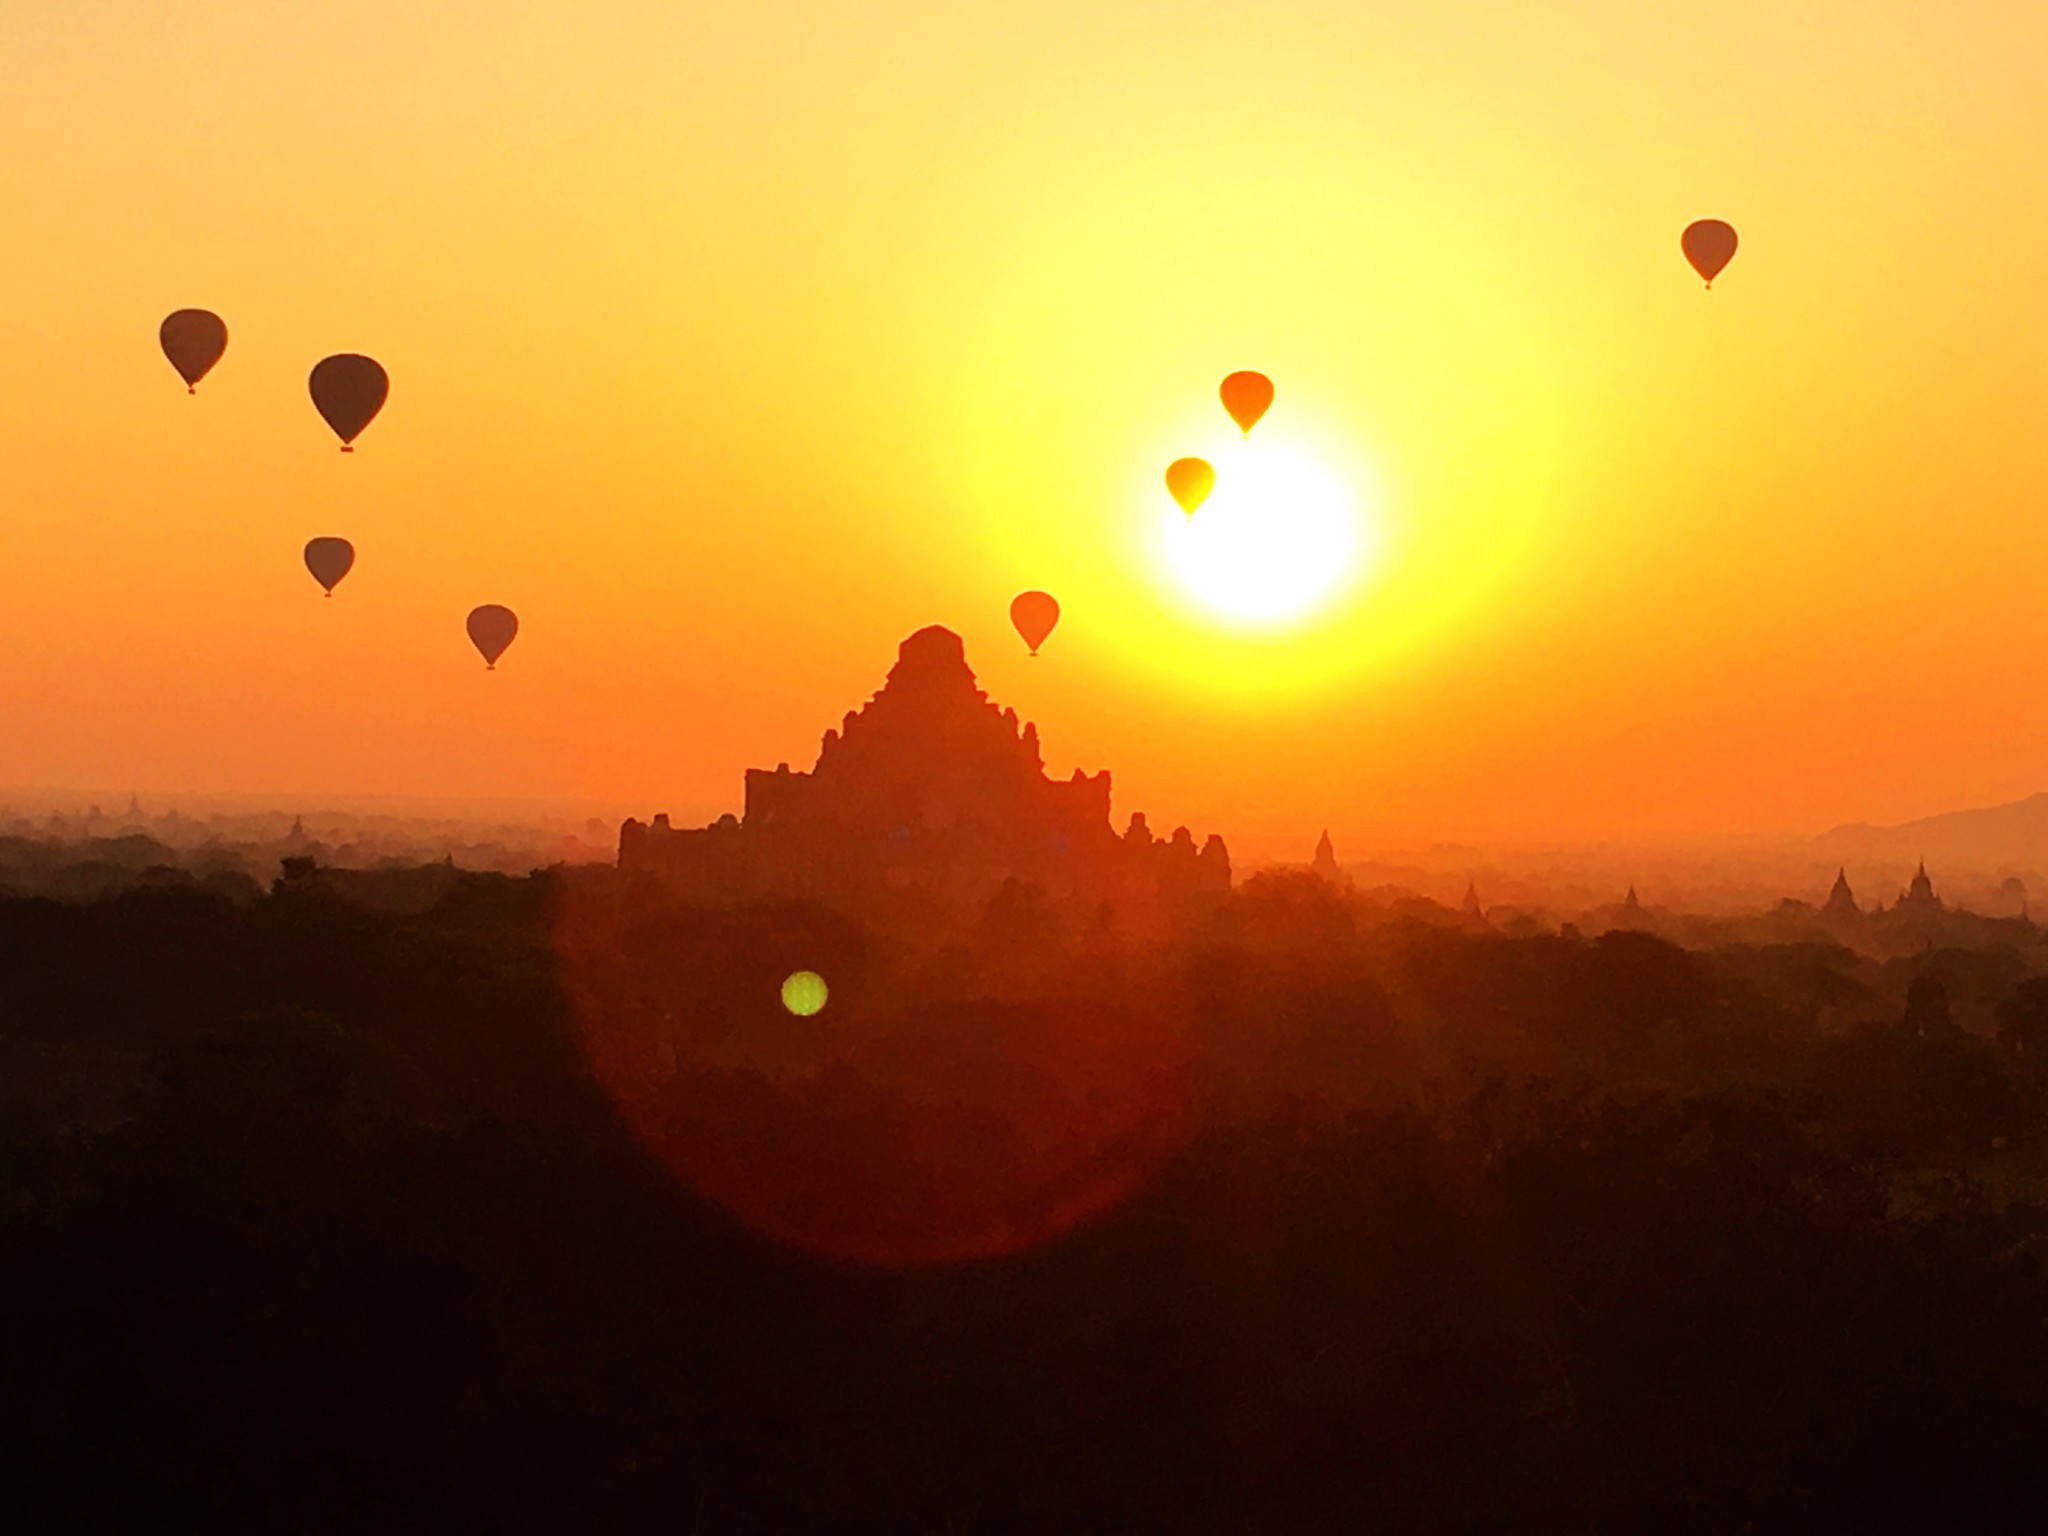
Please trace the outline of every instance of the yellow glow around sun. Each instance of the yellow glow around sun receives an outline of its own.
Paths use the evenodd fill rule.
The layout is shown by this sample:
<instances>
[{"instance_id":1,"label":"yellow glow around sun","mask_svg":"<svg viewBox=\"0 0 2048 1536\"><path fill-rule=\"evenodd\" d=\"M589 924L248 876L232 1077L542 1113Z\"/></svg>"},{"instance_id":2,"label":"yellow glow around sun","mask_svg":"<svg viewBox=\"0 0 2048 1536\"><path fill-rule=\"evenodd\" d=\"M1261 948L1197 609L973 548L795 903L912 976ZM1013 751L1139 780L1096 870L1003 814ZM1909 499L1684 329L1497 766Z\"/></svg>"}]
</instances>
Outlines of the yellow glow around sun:
<instances>
[{"instance_id":1,"label":"yellow glow around sun","mask_svg":"<svg viewBox=\"0 0 2048 1536\"><path fill-rule=\"evenodd\" d=\"M1223 617L1246 627L1275 627L1305 619L1345 587L1367 550L1368 530L1361 524L1359 489L1344 485L1313 458L1286 443L1270 444L1252 440L1232 445L1211 459L1217 480L1209 497L1191 517L1168 500L1157 524L1166 564L1186 592Z\"/></svg>"}]
</instances>

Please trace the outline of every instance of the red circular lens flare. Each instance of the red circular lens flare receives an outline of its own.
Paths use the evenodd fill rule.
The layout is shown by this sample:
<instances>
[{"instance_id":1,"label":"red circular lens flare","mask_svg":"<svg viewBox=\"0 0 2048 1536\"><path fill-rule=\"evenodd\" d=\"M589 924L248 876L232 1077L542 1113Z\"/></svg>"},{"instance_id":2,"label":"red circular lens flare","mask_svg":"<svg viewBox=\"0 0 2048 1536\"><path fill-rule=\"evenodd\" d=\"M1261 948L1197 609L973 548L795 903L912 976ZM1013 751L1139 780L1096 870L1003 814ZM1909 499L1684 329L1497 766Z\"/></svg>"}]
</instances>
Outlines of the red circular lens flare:
<instances>
[{"instance_id":1,"label":"red circular lens flare","mask_svg":"<svg viewBox=\"0 0 2048 1536\"><path fill-rule=\"evenodd\" d=\"M834 986L831 1031L815 1031L783 1010L780 966L740 985L741 952L759 936L759 916L740 912L704 919L725 925L716 941L648 941L625 906L597 896L568 896L557 919L557 943L584 1059L641 1146L687 1189L722 1206L754 1231L825 1258L894 1268L961 1262L1017 1252L1049 1241L1129 1198L1186 1141L1192 1121L1192 1061L1171 1009L1149 1012L1033 1002L873 1003L848 984Z\"/></svg>"}]
</instances>

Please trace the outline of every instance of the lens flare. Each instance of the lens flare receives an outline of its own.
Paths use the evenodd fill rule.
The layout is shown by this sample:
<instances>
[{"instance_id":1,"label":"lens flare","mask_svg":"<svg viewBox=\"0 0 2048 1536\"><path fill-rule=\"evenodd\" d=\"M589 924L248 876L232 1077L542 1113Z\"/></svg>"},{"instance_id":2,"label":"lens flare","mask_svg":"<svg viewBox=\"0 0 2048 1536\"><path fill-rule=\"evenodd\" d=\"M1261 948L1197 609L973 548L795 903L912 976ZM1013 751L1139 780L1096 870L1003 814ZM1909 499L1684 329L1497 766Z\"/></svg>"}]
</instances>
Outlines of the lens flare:
<instances>
[{"instance_id":1,"label":"lens flare","mask_svg":"<svg viewBox=\"0 0 2048 1536\"><path fill-rule=\"evenodd\" d=\"M798 1017L812 1017L823 1009L828 999L828 990L824 979L813 971L801 970L790 974L782 984L780 991L782 1004L789 1013Z\"/></svg>"},{"instance_id":2,"label":"lens flare","mask_svg":"<svg viewBox=\"0 0 2048 1536\"><path fill-rule=\"evenodd\" d=\"M696 909L649 891L621 894L595 885L568 890L553 917L554 944L581 1058L641 1147L685 1189L724 1208L759 1235L835 1261L901 1269L990 1259L1045 1244L1132 1198L1186 1145L1199 1123L1195 1046L1173 998L1128 1007L1078 1001L931 998L911 976L877 977L861 929L804 908ZM831 971L839 989L832 1028L792 1029L775 1021L826 1002L821 972L786 969L799 956Z\"/></svg>"}]
</instances>

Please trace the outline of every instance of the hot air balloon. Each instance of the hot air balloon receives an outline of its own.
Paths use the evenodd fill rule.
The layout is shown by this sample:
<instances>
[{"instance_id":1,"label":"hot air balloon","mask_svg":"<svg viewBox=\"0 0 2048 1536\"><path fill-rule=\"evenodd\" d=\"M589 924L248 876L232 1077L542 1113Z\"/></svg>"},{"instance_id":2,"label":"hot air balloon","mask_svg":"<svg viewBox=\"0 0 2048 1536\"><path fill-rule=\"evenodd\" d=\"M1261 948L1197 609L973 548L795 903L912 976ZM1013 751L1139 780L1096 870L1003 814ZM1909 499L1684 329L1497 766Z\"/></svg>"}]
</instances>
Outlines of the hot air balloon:
<instances>
[{"instance_id":1,"label":"hot air balloon","mask_svg":"<svg viewBox=\"0 0 2048 1536\"><path fill-rule=\"evenodd\" d=\"M485 604L472 610L465 621L469 638L486 661L488 670L495 670L495 664L512 642L518 631L518 619L510 609L494 604Z\"/></svg>"},{"instance_id":2,"label":"hot air balloon","mask_svg":"<svg viewBox=\"0 0 2048 1536\"><path fill-rule=\"evenodd\" d=\"M1206 499L1213 488L1215 480L1214 470L1207 462L1198 458L1182 458L1173 462L1166 470L1165 479L1170 492L1190 517Z\"/></svg>"},{"instance_id":3,"label":"hot air balloon","mask_svg":"<svg viewBox=\"0 0 2048 1536\"><path fill-rule=\"evenodd\" d=\"M223 356L228 339L226 327L220 317L207 310L189 308L175 311L162 321L158 332L162 350L188 386L188 393L196 393L196 385Z\"/></svg>"},{"instance_id":4,"label":"hot air balloon","mask_svg":"<svg viewBox=\"0 0 2048 1536\"><path fill-rule=\"evenodd\" d=\"M1269 377L1254 371L1239 371L1228 375L1220 385L1219 395L1226 410L1245 436L1271 406L1274 396L1274 387Z\"/></svg>"},{"instance_id":5,"label":"hot air balloon","mask_svg":"<svg viewBox=\"0 0 2048 1536\"><path fill-rule=\"evenodd\" d=\"M341 354L325 358L314 367L308 380L312 398L321 416L342 440L342 451L351 453L353 441L379 413L388 395L389 383L385 369L371 358L354 354Z\"/></svg>"},{"instance_id":6,"label":"hot air balloon","mask_svg":"<svg viewBox=\"0 0 2048 1536\"><path fill-rule=\"evenodd\" d=\"M1704 280L1709 290L1714 279L1729 263L1736 253L1738 241L1736 231L1728 224L1716 218L1693 222L1681 234L1681 247L1688 261Z\"/></svg>"},{"instance_id":7,"label":"hot air balloon","mask_svg":"<svg viewBox=\"0 0 2048 1536\"><path fill-rule=\"evenodd\" d=\"M1056 600L1045 592L1033 590L1019 594L1011 603L1010 614L1014 626L1029 648L1031 656L1036 656L1040 647L1059 620L1059 606Z\"/></svg>"},{"instance_id":8,"label":"hot air balloon","mask_svg":"<svg viewBox=\"0 0 2048 1536\"><path fill-rule=\"evenodd\" d=\"M338 537L324 536L314 538L305 546L304 561L309 571L325 590L326 595L331 598L333 589L351 571L356 553L348 540Z\"/></svg>"}]
</instances>

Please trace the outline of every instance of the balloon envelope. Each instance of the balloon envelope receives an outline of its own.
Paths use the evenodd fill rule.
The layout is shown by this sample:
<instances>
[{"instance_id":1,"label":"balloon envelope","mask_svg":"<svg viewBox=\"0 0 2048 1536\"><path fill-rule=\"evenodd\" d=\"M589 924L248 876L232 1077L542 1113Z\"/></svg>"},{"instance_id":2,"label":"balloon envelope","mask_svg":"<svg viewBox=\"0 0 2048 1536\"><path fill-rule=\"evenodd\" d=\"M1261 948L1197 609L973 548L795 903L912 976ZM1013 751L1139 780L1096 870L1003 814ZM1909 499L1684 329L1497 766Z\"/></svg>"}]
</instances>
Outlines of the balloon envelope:
<instances>
[{"instance_id":1,"label":"balloon envelope","mask_svg":"<svg viewBox=\"0 0 2048 1536\"><path fill-rule=\"evenodd\" d=\"M1173 462L1166 471L1166 483L1171 493L1187 514L1192 515L1208 496L1213 488L1215 480L1214 469L1206 462L1198 458L1183 458Z\"/></svg>"},{"instance_id":2,"label":"balloon envelope","mask_svg":"<svg viewBox=\"0 0 2048 1536\"><path fill-rule=\"evenodd\" d=\"M518 619L510 609L494 604L486 604L473 609L467 617L466 627L469 638L486 661L488 669L495 669L495 663L512 642L518 632Z\"/></svg>"},{"instance_id":3,"label":"balloon envelope","mask_svg":"<svg viewBox=\"0 0 2048 1536\"><path fill-rule=\"evenodd\" d=\"M1222 381L1219 394L1225 409L1246 436L1269 408L1274 398L1274 387L1269 377L1254 371L1239 371L1229 375Z\"/></svg>"},{"instance_id":4,"label":"balloon envelope","mask_svg":"<svg viewBox=\"0 0 2048 1536\"><path fill-rule=\"evenodd\" d=\"M223 355L228 339L226 327L221 318L208 310L187 308L172 312L160 325L159 338L162 349L191 392L196 392L196 383L205 376Z\"/></svg>"},{"instance_id":5,"label":"balloon envelope","mask_svg":"<svg viewBox=\"0 0 2048 1536\"><path fill-rule=\"evenodd\" d=\"M309 571L331 597L334 588L352 568L355 557L353 546L348 540L338 537L324 536L312 539L304 548L304 561Z\"/></svg>"},{"instance_id":6,"label":"balloon envelope","mask_svg":"<svg viewBox=\"0 0 2048 1536\"><path fill-rule=\"evenodd\" d=\"M1688 261L1704 280L1709 289L1714 278L1729 264L1736 252L1738 241L1736 231L1728 224L1720 220L1710 219L1693 222L1681 235L1681 247Z\"/></svg>"},{"instance_id":7,"label":"balloon envelope","mask_svg":"<svg viewBox=\"0 0 2048 1536\"><path fill-rule=\"evenodd\" d=\"M380 412L388 395L389 383L385 369L371 358L354 354L341 354L325 358L313 367L308 384L317 410L342 441L343 451L352 451L352 442Z\"/></svg>"},{"instance_id":8,"label":"balloon envelope","mask_svg":"<svg viewBox=\"0 0 2048 1536\"><path fill-rule=\"evenodd\" d=\"M1010 613L1013 624L1033 655L1037 654L1039 647L1057 624L1060 610L1057 601L1045 592L1033 590L1019 594L1011 604Z\"/></svg>"}]
</instances>

